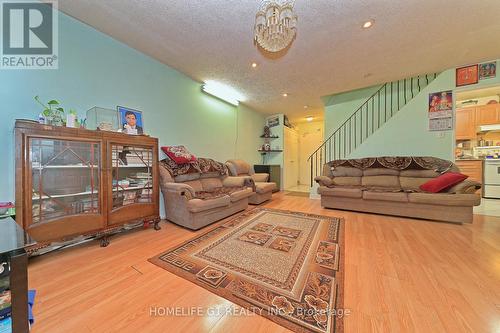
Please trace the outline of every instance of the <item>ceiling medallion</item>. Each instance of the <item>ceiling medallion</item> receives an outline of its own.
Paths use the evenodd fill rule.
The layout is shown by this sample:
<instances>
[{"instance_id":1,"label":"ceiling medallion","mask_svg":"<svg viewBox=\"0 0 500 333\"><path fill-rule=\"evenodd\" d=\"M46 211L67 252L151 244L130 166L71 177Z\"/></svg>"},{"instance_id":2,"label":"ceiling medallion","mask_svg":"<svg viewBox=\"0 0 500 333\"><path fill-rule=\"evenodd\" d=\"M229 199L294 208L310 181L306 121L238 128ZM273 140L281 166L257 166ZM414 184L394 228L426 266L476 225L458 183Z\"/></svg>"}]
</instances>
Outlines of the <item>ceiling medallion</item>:
<instances>
[{"instance_id":1,"label":"ceiling medallion","mask_svg":"<svg viewBox=\"0 0 500 333\"><path fill-rule=\"evenodd\" d=\"M297 16L294 12L294 1L284 0L265 0L256 15L254 31L255 34L254 39L262 48L270 52L278 52L286 48L294 40L296 33Z\"/></svg>"}]
</instances>

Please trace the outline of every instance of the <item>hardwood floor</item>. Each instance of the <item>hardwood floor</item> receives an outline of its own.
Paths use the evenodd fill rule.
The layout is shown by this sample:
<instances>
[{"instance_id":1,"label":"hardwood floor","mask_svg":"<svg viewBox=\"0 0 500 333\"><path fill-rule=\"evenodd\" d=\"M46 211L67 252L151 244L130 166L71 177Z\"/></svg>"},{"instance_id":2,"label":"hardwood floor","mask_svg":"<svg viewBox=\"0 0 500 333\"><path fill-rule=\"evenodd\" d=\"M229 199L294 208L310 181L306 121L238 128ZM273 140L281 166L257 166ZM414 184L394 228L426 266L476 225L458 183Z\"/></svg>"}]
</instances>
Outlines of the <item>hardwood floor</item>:
<instances>
[{"instance_id":1,"label":"hardwood floor","mask_svg":"<svg viewBox=\"0 0 500 333\"><path fill-rule=\"evenodd\" d=\"M345 305L352 313L345 318L345 332L500 332L500 218L475 215L473 225L458 225L376 215L322 209L319 200L275 194L273 201L264 206L341 217L346 219ZM29 266L29 287L37 290L35 310L36 322L31 332L224 332L288 332L288 330L258 315L242 316L224 314L223 308L231 306L235 309L242 309L210 292L149 263L147 259L197 234L170 223L162 223L162 230L157 232L151 229L114 236L109 247L101 249L96 241L32 259ZM219 313L202 316L152 316L150 312L152 307L160 314L168 307L177 307L186 311L193 307L222 309Z\"/></svg>"}]
</instances>

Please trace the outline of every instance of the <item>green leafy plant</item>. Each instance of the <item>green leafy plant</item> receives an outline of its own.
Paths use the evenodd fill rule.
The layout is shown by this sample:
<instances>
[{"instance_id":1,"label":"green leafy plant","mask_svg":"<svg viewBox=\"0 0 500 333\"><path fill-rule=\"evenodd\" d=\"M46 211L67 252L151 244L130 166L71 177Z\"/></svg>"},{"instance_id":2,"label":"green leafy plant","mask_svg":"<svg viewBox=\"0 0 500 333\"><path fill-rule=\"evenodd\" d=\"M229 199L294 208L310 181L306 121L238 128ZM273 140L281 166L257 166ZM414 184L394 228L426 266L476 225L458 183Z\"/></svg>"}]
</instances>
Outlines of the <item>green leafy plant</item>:
<instances>
[{"instance_id":1,"label":"green leafy plant","mask_svg":"<svg viewBox=\"0 0 500 333\"><path fill-rule=\"evenodd\" d=\"M65 122L65 113L64 109L60 105L60 103L56 100L50 100L45 104L40 100L39 96L35 96L34 98L37 103L41 105L43 109L42 113L46 119L48 118L52 124L62 126Z\"/></svg>"}]
</instances>

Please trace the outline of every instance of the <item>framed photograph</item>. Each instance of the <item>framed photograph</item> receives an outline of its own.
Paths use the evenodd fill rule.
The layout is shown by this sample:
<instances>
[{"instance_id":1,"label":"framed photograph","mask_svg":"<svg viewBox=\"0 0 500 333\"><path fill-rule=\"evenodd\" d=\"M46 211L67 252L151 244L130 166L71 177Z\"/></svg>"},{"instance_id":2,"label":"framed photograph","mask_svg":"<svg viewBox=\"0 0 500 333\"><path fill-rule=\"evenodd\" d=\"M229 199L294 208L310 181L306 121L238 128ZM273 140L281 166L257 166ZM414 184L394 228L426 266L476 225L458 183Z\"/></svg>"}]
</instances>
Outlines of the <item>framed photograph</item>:
<instances>
[{"instance_id":1,"label":"framed photograph","mask_svg":"<svg viewBox=\"0 0 500 333\"><path fill-rule=\"evenodd\" d=\"M496 62L487 62L489 63L485 63L479 64L479 80L487 79L496 77Z\"/></svg>"},{"instance_id":2,"label":"framed photograph","mask_svg":"<svg viewBox=\"0 0 500 333\"><path fill-rule=\"evenodd\" d=\"M456 69L456 85L457 87L469 85L478 83L479 78L478 71L478 64L459 68Z\"/></svg>"},{"instance_id":3,"label":"framed photograph","mask_svg":"<svg viewBox=\"0 0 500 333\"><path fill-rule=\"evenodd\" d=\"M273 127L278 126L280 122L279 121L279 116L274 116L267 119L267 126L269 127Z\"/></svg>"},{"instance_id":4,"label":"framed photograph","mask_svg":"<svg viewBox=\"0 0 500 333\"><path fill-rule=\"evenodd\" d=\"M121 106L117 106L118 111L120 120L120 127L124 133L128 134L139 135L144 134L144 124L141 111L136 110Z\"/></svg>"}]
</instances>

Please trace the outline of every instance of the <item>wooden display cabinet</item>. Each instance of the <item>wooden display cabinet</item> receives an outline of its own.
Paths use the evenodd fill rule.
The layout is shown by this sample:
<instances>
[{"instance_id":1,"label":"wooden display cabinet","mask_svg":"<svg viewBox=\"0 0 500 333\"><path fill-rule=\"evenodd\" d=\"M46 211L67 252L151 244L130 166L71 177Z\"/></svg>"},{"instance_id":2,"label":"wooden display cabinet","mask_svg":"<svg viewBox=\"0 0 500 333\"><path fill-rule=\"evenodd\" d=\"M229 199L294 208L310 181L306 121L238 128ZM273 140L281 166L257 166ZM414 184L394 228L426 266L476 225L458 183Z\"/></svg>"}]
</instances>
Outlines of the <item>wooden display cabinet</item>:
<instances>
[{"instance_id":1,"label":"wooden display cabinet","mask_svg":"<svg viewBox=\"0 0 500 333\"><path fill-rule=\"evenodd\" d=\"M15 129L16 147L16 221L40 244L69 240L75 237L97 235L102 237L102 246L106 246L108 242L107 235L120 229L125 225L139 222L154 223L157 230L159 221L158 139L146 136L136 136L119 133L42 125L26 121L16 121Z\"/></svg>"}]
</instances>

